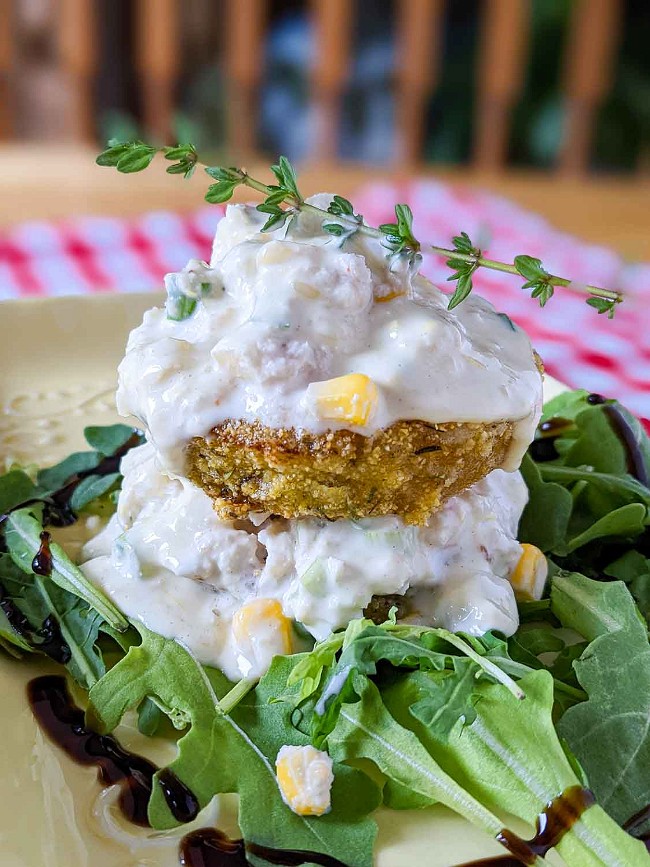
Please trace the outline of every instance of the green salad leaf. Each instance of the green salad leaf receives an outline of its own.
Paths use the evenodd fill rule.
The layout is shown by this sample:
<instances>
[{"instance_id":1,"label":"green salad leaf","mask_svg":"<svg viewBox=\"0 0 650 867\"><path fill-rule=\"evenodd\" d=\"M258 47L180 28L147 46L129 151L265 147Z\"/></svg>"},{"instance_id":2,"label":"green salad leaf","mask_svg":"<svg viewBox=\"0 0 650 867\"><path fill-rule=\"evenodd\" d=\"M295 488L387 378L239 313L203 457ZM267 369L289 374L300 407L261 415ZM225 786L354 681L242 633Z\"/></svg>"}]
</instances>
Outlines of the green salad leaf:
<instances>
[{"instance_id":1,"label":"green salad leaf","mask_svg":"<svg viewBox=\"0 0 650 867\"><path fill-rule=\"evenodd\" d=\"M423 804L439 802L449 806L495 838L504 824L441 768L413 733L398 723L386 707L377 686L369 679L355 675L355 690L360 696L360 701L341 706L337 723L326 742L331 755L341 761L369 759L387 776L402 788L419 796Z\"/></svg>"},{"instance_id":2,"label":"green salad leaf","mask_svg":"<svg viewBox=\"0 0 650 867\"><path fill-rule=\"evenodd\" d=\"M7 513L14 508L22 503L31 499L37 493L38 489L34 482L27 473L20 469L13 469L0 477L0 515Z\"/></svg>"},{"instance_id":3,"label":"green salad leaf","mask_svg":"<svg viewBox=\"0 0 650 867\"><path fill-rule=\"evenodd\" d=\"M271 701L285 685L293 660L279 657L257 687L228 715L220 707L219 696L228 691L229 684L219 672L205 670L182 645L138 627L143 643L133 648L90 690L89 723L101 732L114 730L127 710L136 707L148 696L164 707L178 728L188 728L178 741L178 756L168 768L190 787L202 807L218 792L238 792L240 801L239 824L246 841L262 845L324 853L345 852L350 867L370 867L376 829L373 821L365 816L379 803L379 792L369 779L359 771L341 765L336 767L331 812L321 817L300 817L283 803L275 776L274 760L282 744L305 744L309 741L290 724L290 707L284 703ZM154 828L165 829L179 824L168 808L156 775L148 816Z\"/></svg>"},{"instance_id":4,"label":"green salad leaf","mask_svg":"<svg viewBox=\"0 0 650 867\"><path fill-rule=\"evenodd\" d=\"M70 455L54 466L38 471L37 480L41 496L46 496L52 492L64 486L72 477L95 469L100 462L102 456L94 452L78 452Z\"/></svg>"},{"instance_id":5,"label":"green salad leaf","mask_svg":"<svg viewBox=\"0 0 650 867\"><path fill-rule=\"evenodd\" d=\"M80 685L88 689L105 673L105 667L101 650L97 647L103 620L101 615L78 596L62 588L49 579L33 574L27 574L6 554L0 554L0 578L5 594L20 611L31 628L31 641L17 645L24 650L33 651L41 650L66 665L71 674ZM47 632L58 632L64 644L60 646L57 641L52 651L44 641L44 625Z\"/></svg>"},{"instance_id":6,"label":"green salad leaf","mask_svg":"<svg viewBox=\"0 0 650 867\"><path fill-rule=\"evenodd\" d=\"M538 434L521 466L531 496L520 522L519 539L536 545L550 557L552 566L594 577L611 574L608 567L623 568L623 578L645 614L650 615L650 578L644 562L650 534L650 441L640 422L618 403L580 390L561 394L546 404ZM629 572L631 561L626 556L633 557L634 573Z\"/></svg>"},{"instance_id":7,"label":"green salad leaf","mask_svg":"<svg viewBox=\"0 0 650 867\"><path fill-rule=\"evenodd\" d=\"M326 710L332 715L324 742L330 754L343 761L370 760L390 779L385 789L385 803L395 808L415 808L438 802L446 804L496 837L504 825L497 817L506 810L533 824L541 809L559 793L582 782L558 738L552 721L554 680L548 672L527 670L519 684L526 696L522 702L503 684L490 681L471 658L457 656L449 667L442 644L440 665L431 665L430 650L425 643L419 653L414 646L427 632L409 636L408 653L391 648L393 635L381 636L381 627L371 627L359 633L346 647L329 677L323 679L316 702L313 695L299 706L303 714L323 715L322 699L330 697L332 683L338 685L335 698ZM574 829L564 837L557 849L577 865L639 865L650 862L643 854L644 846L623 832L600 807L591 807ZM377 656L393 657L390 669L379 668ZM496 638L485 643L495 654L502 651ZM390 649L384 654L378 650L379 642ZM336 679L343 671L347 675L343 684ZM440 635L426 636L441 643Z\"/></svg>"},{"instance_id":8,"label":"green salad leaf","mask_svg":"<svg viewBox=\"0 0 650 867\"><path fill-rule=\"evenodd\" d=\"M128 622L122 613L93 585L70 559L59 545L52 541L50 548L53 565L51 579L55 584L84 601L89 607L93 609L112 627L121 631L128 627ZM40 537L43 526L30 509L21 509L11 513L5 522L5 540L10 554L15 564L29 575L33 574L32 563L40 547Z\"/></svg>"},{"instance_id":9,"label":"green salad leaf","mask_svg":"<svg viewBox=\"0 0 650 867\"><path fill-rule=\"evenodd\" d=\"M479 683L476 688L476 719L468 725L459 720L447 737L440 739L417 710L424 695L431 695L432 687L425 672L415 672L385 691L384 700L391 713L404 725L409 727L445 771L464 788L492 811L506 811L532 824L544 805L565 789L582 783L556 735L552 720L553 684L547 672L539 671L528 675L519 682L526 694L525 701L518 701L499 684ZM557 849L569 864L592 865L644 864L650 861L642 845L622 832L600 807L590 807L577 825L561 839Z\"/></svg>"},{"instance_id":10,"label":"green salad leaf","mask_svg":"<svg viewBox=\"0 0 650 867\"><path fill-rule=\"evenodd\" d=\"M108 492L115 489L116 485L121 479L121 474L118 472L102 475L90 475L83 479L74 491L70 499L70 506L76 513Z\"/></svg>"},{"instance_id":11,"label":"green salad leaf","mask_svg":"<svg viewBox=\"0 0 650 867\"><path fill-rule=\"evenodd\" d=\"M636 601L642 614L650 623L650 558L645 557L641 552L632 549L627 551L604 569L606 575L619 579L625 582Z\"/></svg>"},{"instance_id":12,"label":"green salad leaf","mask_svg":"<svg viewBox=\"0 0 650 867\"><path fill-rule=\"evenodd\" d=\"M521 540L535 545L544 552L549 552L561 546L566 538L569 521L573 507L573 499L570 492L560 484L544 480L538 466L529 455L525 455L521 467L521 471L529 491L529 501L524 510L519 527L519 536Z\"/></svg>"},{"instance_id":13,"label":"green salad leaf","mask_svg":"<svg viewBox=\"0 0 650 867\"><path fill-rule=\"evenodd\" d=\"M559 721L558 730L580 762L600 803L620 823L625 822L650 802L650 645L646 626L624 584L596 582L577 574L562 574L554 578L551 595L553 607L562 623L584 636L590 643L574 664L577 679L588 695L588 700L569 709Z\"/></svg>"},{"instance_id":14,"label":"green salad leaf","mask_svg":"<svg viewBox=\"0 0 650 867\"><path fill-rule=\"evenodd\" d=\"M102 456L110 456L121 450L129 441L134 435L133 428L123 424L118 423L110 426L89 426L84 429L84 436L89 446Z\"/></svg>"}]
</instances>

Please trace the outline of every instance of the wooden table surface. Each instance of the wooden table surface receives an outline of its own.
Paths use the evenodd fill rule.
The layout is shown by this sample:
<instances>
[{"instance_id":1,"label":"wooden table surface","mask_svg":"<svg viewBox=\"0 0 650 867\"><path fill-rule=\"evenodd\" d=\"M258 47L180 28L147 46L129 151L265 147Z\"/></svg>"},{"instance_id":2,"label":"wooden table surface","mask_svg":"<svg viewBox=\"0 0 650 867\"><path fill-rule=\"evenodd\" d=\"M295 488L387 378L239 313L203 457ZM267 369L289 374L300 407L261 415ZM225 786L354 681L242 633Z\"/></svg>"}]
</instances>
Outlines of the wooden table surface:
<instances>
[{"instance_id":1,"label":"wooden table surface","mask_svg":"<svg viewBox=\"0 0 650 867\"><path fill-rule=\"evenodd\" d=\"M162 160L141 174L126 176L94 164L95 152L91 149L69 146L4 145L0 149L0 228L31 219L56 219L85 214L129 215L152 209L188 210L200 206L207 179L198 172L189 182L165 174ZM650 259L650 178L590 178L584 181L535 172L511 172L501 175L478 175L466 169L445 169L424 167L417 175L438 178L460 185L483 188L500 194L544 216L559 228L591 241L612 247L630 259ZM386 167L363 167L337 164L329 167L302 165L300 172L301 189L308 193L324 190L351 196L356 188L372 180L409 179L416 173L398 175ZM261 177L268 177L268 168L260 166L255 172Z\"/></svg>"}]
</instances>

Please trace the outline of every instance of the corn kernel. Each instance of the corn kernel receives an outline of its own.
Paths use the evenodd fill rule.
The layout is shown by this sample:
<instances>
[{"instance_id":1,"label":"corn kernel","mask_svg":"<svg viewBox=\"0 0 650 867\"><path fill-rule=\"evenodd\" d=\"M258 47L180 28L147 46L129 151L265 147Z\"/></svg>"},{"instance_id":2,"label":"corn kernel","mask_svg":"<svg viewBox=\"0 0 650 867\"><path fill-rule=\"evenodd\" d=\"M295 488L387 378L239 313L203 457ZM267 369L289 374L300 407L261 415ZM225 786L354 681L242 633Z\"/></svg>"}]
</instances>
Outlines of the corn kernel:
<instances>
[{"instance_id":1,"label":"corn kernel","mask_svg":"<svg viewBox=\"0 0 650 867\"><path fill-rule=\"evenodd\" d=\"M285 745L279 751L276 760L276 772L278 785L283 800L294 813L303 816L319 816L329 811L331 807L331 789L334 779L332 768L332 760L326 752L320 751L311 746L291 746Z\"/></svg>"},{"instance_id":2,"label":"corn kernel","mask_svg":"<svg viewBox=\"0 0 650 867\"><path fill-rule=\"evenodd\" d=\"M515 592L515 596L521 601L537 600L542 597L548 573L548 565L545 556L536 546L526 543L521 543L522 554L510 577L510 581Z\"/></svg>"},{"instance_id":3,"label":"corn kernel","mask_svg":"<svg viewBox=\"0 0 650 867\"><path fill-rule=\"evenodd\" d=\"M237 656L237 663L243 677L261 677L267 670L274 656L290 654L292 650L292 639L291 620L284 615L280 602L275 599L257 598L241 607L233 616L231 629Z\"/></svg>"},{"instance_id":4,"label":"corn kernel","mask_svg":"<svg viewBox=\"0 0 650 867\"><path fill-rule=\"evenodd\" d=\"M382 295L375 295L374 298L375 303L386 303L391 301L398 297L402 297L406 294L406 290L394 290Z\"/></svg>"},{"instance_id":5,"label":"corn kernel","mask_svg":"<svg viewBox=\"0 0 650 867\"><path fill-rule=\"evenodd\" d=\"M329 380L310 384L307 391L308 400L312 401L319 416L323 419L346 421L356 425L363 426L367 424L371 414L377 403L378 394L376 385L367 375L358 373L351 373Z\"/></svg>"}]
</instances>

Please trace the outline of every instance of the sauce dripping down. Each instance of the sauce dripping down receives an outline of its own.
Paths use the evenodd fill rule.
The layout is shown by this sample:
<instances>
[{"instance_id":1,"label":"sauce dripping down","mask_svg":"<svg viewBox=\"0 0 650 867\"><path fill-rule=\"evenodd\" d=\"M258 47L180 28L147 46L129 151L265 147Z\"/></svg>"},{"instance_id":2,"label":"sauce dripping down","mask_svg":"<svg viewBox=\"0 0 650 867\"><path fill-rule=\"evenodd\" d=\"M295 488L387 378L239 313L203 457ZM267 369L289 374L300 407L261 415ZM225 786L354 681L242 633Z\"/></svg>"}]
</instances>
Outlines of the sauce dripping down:
<instances>
[{"instance_id":1,"label":"sauce dripping down","mask_svg":"<svg viewBox=\"0 0 650 867\"><path fill-rule=\"evenodd\" d=\"M650 804L636 813L623 824L623 829L644 843L649 853L650 851L650 828L644 833L638 834L634 833L650 822Z\"/></svg>"},{"instance_id":2,"label":"sauce dripping down","mask_svg":"<svg viewBox=\"0 0 650 867\"><path fill-rule=\"evenodd\" d=\"M163 769L158 776L158 782L170 811L177 821L184 823L192 821L198 814L200 810L200 804L191 790L169 769Z\"/></svg>"},{"instance_id":3,"label":"sauce dripping down","mask_svg":"<svg viewBox=\"0 0 650 867\"><path fill-rule=\"evenodd\" d=\"M3 588L0 585L0 607L7 618L11 626L18 635L29 643L31 643L32 632L29 622L13 601L5 596Z\"/></svg>"},{"instance_id":4,"label":"sauce dripping down","mask_svg":"<svg viewBox=\"0 0 650 867\"><path fill-rule=\"evenodd\" d=\"M31 567L33 572L38 575L44 577L48 577L51 575L53 566L52 556L50 548L50 543L51 537L50 533L44 530L40 535L40 546L32 561Z\"/></svg>"},{"instance_id":5,"label":"sauce dripping down","mask_svg":"<svg viewBox=\"0 0 650 867\"><path fill-rule=\"evenodd\" d=\"M246 856L248 852L270 864L285 867L299 867L306 864L313 864L322 867L346 867L345 863L329 855L309 851L271 848L239 839L234 841L218 829L206 828L191 833L185 836L181 842L179 853L180 863L185 867L250 867Z\"/></svg>"},{"instance_id":6,"label":"sauce dripping down","mask_svg":"<svg viewBox=\"0 0 650 867\"><path fill-rule=\"evenodd\" d=\"M65 665L70 661L71 655L71 650L62 635L59 623L53 615L49 615L45 620L41 628L35 633L37 638L41 639L38 643L34 643L35 647L60 664Z\"/></svg>"},{"instance_id":7,"label":"sauce dripping down","mask_svg":"<svg viewBox=\"0 0 650 867\"><path fill-rule=\"evenodd\" d=\"M538 857L543 857L556 846L587 809L595 803L593 792L578 785L569 788L552 800L538 816L536 834L531 840L525 840L507 829L503 829L496 838L511 854L469 862L459 867L520 867L520 865L533 865Z\"/></svg>"},{"instance_id":8,"label":"sauce dripping down","mask_svg":"<svg viewBox=\"0 0 650 867\"><path fill-rule=\"evenodd\" d=\"M118 784L120 788L119 807L124 817L138 826L149 827L147 809L158 768L147 759L125 750L113 736L99 734L86 727L84 712L72 702L64 677L43 676L30 681L27 687L29 703L35 718L46 735L73 760L84 766L97 766L100 781L106 785ZM161 787L171 813L178 822L185 822L195 817L200 809L196 799L185 785L170 771L163 771L165 782Z\"/></svg>"},{"instance_id":9,"label":"sauce dripping down","mask_svg":"<svg viewBox=\"0 0 650 867\"><path fill-rule=\"evenodd\" d=\"M28 620L13 601L3 595L0 599L0 606L14 631L25 641L37 650L42 651L55 661L65 665L70 660L71 652L61 633L59 623L52 614L47 617L40 628L34 632ZM3 590L0 586L0 594Z\"/></svg>"}]
</instances>

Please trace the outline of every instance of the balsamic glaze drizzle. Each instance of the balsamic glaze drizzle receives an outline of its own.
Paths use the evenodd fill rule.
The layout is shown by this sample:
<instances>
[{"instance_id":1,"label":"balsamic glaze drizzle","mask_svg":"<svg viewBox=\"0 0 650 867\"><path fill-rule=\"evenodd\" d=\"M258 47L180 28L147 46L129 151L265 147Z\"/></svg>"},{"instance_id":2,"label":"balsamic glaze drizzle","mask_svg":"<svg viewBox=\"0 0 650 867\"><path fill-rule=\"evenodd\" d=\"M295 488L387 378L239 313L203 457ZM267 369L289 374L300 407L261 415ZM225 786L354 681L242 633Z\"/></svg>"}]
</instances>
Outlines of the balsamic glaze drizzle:
<instances>
[{"instance_id":1,"label":"balsamic glaze drizzle","mask_svg":"<svg viewBox=\"0 0 650 867\"><path fill-rule=\"evenodd\" d=\"M573 423L569 420L561 417L557 417L542 422L538 427L538 434L529 447L529 451L533 459L537 462L543 462L556 459L559 455L555 447L555 441L561 434L561 432Z\"/></svg>"},{"instance_id":2,"label":"balsamic glaze drizzle","mask_svg":"<svg viewBox=\"0 0 650 867\"><path fill-rule=\"evenodd\" d=\"M19 636L29 643L31 643L32 635L31 627L26 617L13 601L4 595L4 590L0 585L0 607L6 616L11 626Z\"/></svg>"},{"instance_id":3,"label":"balsamic glaze drizzle","mask_svg":"<svg viewBox=\"0 0 650 867\"><path fill-rule=\"evenodd\" d=\"M65 665L70 661L71 655L70 649L62 635L59 623L53 615L49 615L38 630L34 631L26 617L13 601L5 596L2 588L0 585L0 606L14 631L25 641L36 649L43 652L55 661Z\"/></svg>"},{"instance_id":4,"label":"balsamic glaze drizzle","mask_svg":"<svg viewBox=\"0 0 650 867\"><path fill-rule=\"evenodd\" d=\"M99 778L104 785L120 784L119 805L122 813L130 821L141 826L148 826L147 808L152 789L152 780L157 768L146 759L129 753L110 735L100 735L85 727L84 712L73 703L64 678L59 676L41 676L30 681L27 688L29 702L33 713L40 727L55 744L77 763L86 766L97 766Z\"/></svg>"},{"instance_id":5,"label":"balsamic glaze drizzle","mask_svg":"<svg viewBox=\"0 0 650 867\"><path fill-rule=\"evenodd\" d=\"M243 840L233 840L217 829L206 828L189 833L182 839L179 850L179 856L180 864L184 867L250 867L247 859Z\"/></svg>"},{"instance_id":6,"label":"balsamic glaze drizzle","mask_svg":"<svg viewBox=\"0 0 650 867\"><path fill-rule=\"evenodd\" d=\"M556 846L587 809L595 803L595 797L591 791L577 785L567 789L561 794L548 803L543 812L538 816L535 836L529 840L525 840L507 829L503 829L496 838L511 854L466 863L463 867L520 867L520 865L533 865L537 857L543 857Z\"/></svg>"},{"instance_id":7,"label":"balsamic glaze drizzle","mask_svg":"<svg viewBox=\"0 0 650 867\"><path fill-rule=\"evenodd\" d=\"M159 773L158 783L173 816L183 824L194 820L200 811L200 804L191 790L170 770L166 768Z\"/></svg>"},{"instance_id":8,"label":"balsamic glaze drizzle","mask_svg":"<svg viewBox=\"0 0 650 867\"><path fill-rule=\"evenodd\" d=\"M27 688L29 703L37 722L50 739L75 761L84 766L97 766L100 781L106 785L120 784L119 806L124 816L137 825L148 826L147 809L158 769L152 762L124 749L113 736L99 734L86 727L83 711L73 703L64 677L48 675L32 679ZM180 863L186 867L248 867L247 853L263 859L270 864L285 867L299 867L304 864L314 864L320 867L347 867L343 862L332 856L316 852L268 847L249 841L231 839L218 829L205 828L184 835L179 847ZM538 817L536 835L530 840L525 840L505 828L496 838L511 854L467 863L464 867L516 867L534 864L536 857L547 855L595 801L593 794L580 786L573 786L552 800ZM198 814L200 805L190 789L169 769L163 769L157 779L172 815L181 823L191 821ZM640 827L650 818L650 806L630 819L625 828L630 831Z\"/></svg>"},{"instance_id":9,"label":"balsamic glaze drizzle","mask_svg":"<svg viewBox=\"0 0 650 867\"><path fill-rule=\"evenodd\" d=\"M625 448L626 452L628 472L642 484L650 488L650 480L643 455L633 429L627 420L616 405L610 404L603 408L615 433Z\"/></svg>"},{"instance_id":10,"label":"balsamic glaze drizzle","mask_svg":"<svg viewBox=\"0 0 650 867\"><path fill-rule=\"evenodd\" d=\"M53 567L52 556L50 549L50 543L51 537L50 533L44 530L40 535L40 546L32 561L31 568L34 573L43 577L50 577Z\"/></svg>"},{"instance_id":11,"label":"balsamic glaze drizzle","mask_svg":"<svg viewBox=\"0 0 650 867\"><path fill-rule=\"evenodd\" d=\"M650 823L650 804L636 813L623 824L623 829L644 843L649 853L650 851L650 828L644 833L638 834L634 833L649 823Z\"/></svg>"},{"instance_id":12,"label":"balsamic glaze drizzle","mask_svg":"<svg viewBox=\"0 0 650 867\"><path fill-rule=\"evenodd\" d=\"M314 864L320 867L346 867L345 863L327 854L308 851L271 848L239 839L233 840L217 829L207 828L190 833L182 839L180 849L180 863L185 867L248 867L247 853L257 856L270 864L285 867L300 867L305 864Z\"/></svg>"},{"instance_id":13,"label":"balsamic glaze drizzle","mask_svg":"<svg viewBox=\"0 0 650 867\"><path fill-rule=\"evenodd\" d=\"M542 436L555 436L562 430L571 426L573 422L562 417L554 417L543 422L537 427Z\"/></svg>"},{"instance_id":14,"label":"balsamic glaze drizzle","mask_svg":"<svg viewBox=\"0 0 650 867\"><path fill-rule=\"evenodd\" d=\"M59 623L53 615L49 615L44 621L42 626L35 634L41 641L37 643L32 642L37 649L43 652L56 662L65 665L71 660L71 650L62 635Z\"/></svg>"},{"instance_id":15,"label":"balsamic glaze drizzle","mask_svg":"<svg viewBox=\"0 0 650 867\"><path fill-rule=\"evenodd\" d=\"M86 766L97 766L100 780L106 785L119 784L121 789L118 803L124 816L135 824L148 827L147 808L158 768L149 760L125 750L113 736L98 734L85 726L84 712L73 703L64 678L57 676L41 676L29 682L27 689L30 707L41 728L55 744L77 763ZM180 822L190 821L198 814L199 806L195 797L186 786L173 772L167 770L162 773L165 782L161 786L166 802L174 818Z\"/></svg>"}]
</instances>

